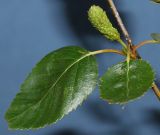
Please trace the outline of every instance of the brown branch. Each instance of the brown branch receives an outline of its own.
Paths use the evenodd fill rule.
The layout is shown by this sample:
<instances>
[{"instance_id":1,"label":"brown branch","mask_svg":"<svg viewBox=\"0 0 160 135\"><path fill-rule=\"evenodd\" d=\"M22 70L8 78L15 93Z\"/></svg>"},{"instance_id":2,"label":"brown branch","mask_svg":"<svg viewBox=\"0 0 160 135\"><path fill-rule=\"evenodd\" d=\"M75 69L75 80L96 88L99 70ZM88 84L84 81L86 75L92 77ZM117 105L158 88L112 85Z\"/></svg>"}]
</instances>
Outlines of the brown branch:
<instances>
[{"instance_id":1,"label":"brown branch","mask_svg":"<svg viewBox=\"0 0 160 135\"><path fill-rule=\"evenodd\" d=\"M128 32L124 25L124 24L119 14L119 12L118 12L116 7L113 1L114 0L107 0L107 1L109 4L116 19L118 23L118 24L120 27L127 42L129 46L133 51L134 45L133 47L132 41ZM158 98L159 100L160 98L160 91L158 87L155 83L153 83L152 88L155 94ZM136 51L135 53L136 56L139 60L141 57Z\"/></svg>"},{"instance_id":2,"label":"brown branch","mask_svg":"<svg viewBox=\"0 0 160 135\"><path fill-rule=\"evenodd\" d=\"M109 4L116 19L118 23L118 24L120 27L126 40L128 44L128 45L132 46L132 41L128 32L119 14L119 12L118 12L116 7L113 1L114 0L107 0Z\"/></svg>"},{"instance_id":3,"label":"brown branch","mask_svg":"<svg viewBox=\"0 0 160 135\"><path fill-rule=\"evenodd\" d=\"M153 83L152 88L155 94L160 101L160 91L158 87L155 83Z\"/></svg>"}]
</instances>

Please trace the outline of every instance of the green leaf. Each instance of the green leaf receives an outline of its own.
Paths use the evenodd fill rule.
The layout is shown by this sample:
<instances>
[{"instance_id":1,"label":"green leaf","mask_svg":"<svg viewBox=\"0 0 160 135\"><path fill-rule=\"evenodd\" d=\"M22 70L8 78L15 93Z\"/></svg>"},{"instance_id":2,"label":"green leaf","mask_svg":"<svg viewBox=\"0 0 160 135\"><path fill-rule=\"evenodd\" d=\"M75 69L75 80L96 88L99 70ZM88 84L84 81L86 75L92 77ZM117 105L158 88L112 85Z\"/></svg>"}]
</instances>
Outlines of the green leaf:
<instances>
[{"instance_id":1,"label":"green leaf","mask_svg":"<svg viewBox=\"0 0 160 135\"><path fill-rule=\"evenodd\" d=\"M160 0L150 0L155 3L160 4Z\"/></svg>"},{"instance_id":2,"label":"green leaf","mask_svg":"<svg viewBox=\"0 0 160 135\"><path fill-rule=\"evenodd\" d=\"M52 123L54 123L63 118L63 116L67 114L73 110L77 108L77 106L81 104L93 90L97 83L97 64L94 56L90 56L89 52L79 47L65 47L50 53L46 56L34 67L32 71L22 85L20 92L16 96L7 112L6 113L5 117L8 122L11 129L27 129L38 128L43 127Z\"/></svg>"},{"instance_id":3,"label":"green leaf","mask_svg":"<svg viewBox=\"0 0 160 135\"><path fill-rule=\"evenodd\" d=\"M133 61L131 60L128 66L127 63L128 62L122 62L108 69L108 70L102 77L100 83L100 91L102 99L106 100L110 103L117 103L122 104L126 103L143 95L151 86L153 82L154 78L154 73L150 65L145 61L141 60L137 60Z\"/></svg>"},{"instance_id":4,"label":"green leaf","mask_svg":"<svg viewBox=\"0 0 160 135\"><path fill-rule=\"evenodd\" d=\"M160 42L160 34L158 33L152 33L151 36L154 40Z\"/></svg>"}]
</instances>

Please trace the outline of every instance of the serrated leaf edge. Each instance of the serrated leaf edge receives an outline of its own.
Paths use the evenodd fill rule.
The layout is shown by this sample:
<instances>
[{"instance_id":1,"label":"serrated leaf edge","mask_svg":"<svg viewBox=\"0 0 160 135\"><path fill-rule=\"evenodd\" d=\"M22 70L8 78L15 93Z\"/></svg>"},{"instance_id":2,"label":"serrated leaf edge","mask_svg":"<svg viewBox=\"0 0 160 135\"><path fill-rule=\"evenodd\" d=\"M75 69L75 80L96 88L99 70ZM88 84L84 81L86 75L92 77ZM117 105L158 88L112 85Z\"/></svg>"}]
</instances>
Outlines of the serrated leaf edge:
<instances>
[{"instance_id":1,"label":"serrated leaf edge","mask_svg":"<svg viewBox=\"0 0 160 135\"><path fill-rule=\"evenodd\" d=\"M152 84L149 88L148 87L146 92L145 92L140 96L136 98L129 100L126 102L112 102L111 100L105 99L101 96L101 93L100 95L100 99L104 100L102 101L107 101L109 105L110 104L114 104L121 105L127 104L134 101L142 98L148 91L152 86ZM154 82L155 78L155 70L154 72L153 67L152 69L153 77L152 82ZM147 64L151 67L152 67L150 63L149 62L145 60L139 59L141 61L147 62L145 63ZM113 65L107 69L107 71L111 69L113 66L118 65L116 64ZM102 83L98 83L99 91L100 91L101 84L100 86L100 84ZM101 82L102 81L102 77L98 80ZM121 62L117 64L123 63L124 62Z\"/></svg>"},{"instance_id":2,"label":"serrated leaf edge","mask_svg":"<svg viewBox=\"0 0 160 135\"><path fill-rule=\"evenodd\" d=\"M34 129L32 130L37 130L41 128L45 128L47 126L57 123L57 121L61 120L64 116L69 114L71 112L77 109L77 107L81 106L84 101L84 100L88 99L87 98L93 91L97 85L98 84L98 80L93 87L92 90L92 92L88 93L84 99L83 101L82 99L82 102L77 106L71 110L64 114L58 119L54 122L48 123L45 124L45 125L38 127L23 128L12 128L8 127L8 130L29 130ZM85 58L91 56L93 57L93 54L91 52L87 51L85 53L84 51L85 55L81 57L76 61L67 67L68 70L75 64ZM98 77L98 70L97 71L96 73L97 79ZM81 47L75 46L69 46L71 47L75 47L79 48ZM34 66L36 67L39 63L41 60ZM6 120L9 124L9 120L6 119ZM61 49L63 48L58 49L57 51ZM66 70L61 74L62 75ZM46 54L46 56L44 58L48 56ZM33 68L31 72L32 72L34 68ZM97 64L97 68L98 69L98 66ZM31 74L30 72L29 76ZM16 97L13 99L14 100ZM89 53L86 53L87 52Z\"/></svg>"}]
</instances>

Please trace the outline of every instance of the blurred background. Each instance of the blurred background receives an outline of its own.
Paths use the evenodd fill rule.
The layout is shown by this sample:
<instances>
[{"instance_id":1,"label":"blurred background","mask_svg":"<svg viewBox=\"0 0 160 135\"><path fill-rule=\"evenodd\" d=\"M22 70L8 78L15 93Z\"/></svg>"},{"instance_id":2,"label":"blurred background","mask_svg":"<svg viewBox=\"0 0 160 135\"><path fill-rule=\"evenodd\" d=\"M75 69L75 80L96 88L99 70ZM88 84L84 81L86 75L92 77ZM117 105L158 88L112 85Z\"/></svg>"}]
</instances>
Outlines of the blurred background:
<instances>
[{"instance_id":1,"label":"blurred background","mask_svg":"<svg viewBox=\"0 0 160 135\"><path fill-rule=\"evenodd\" d=\"M110 105L99 98L98 87L81 106L75 111L66 116L56 124L38 130L22 131L10 131L4 118L4 114L12 100L18 91L21 84L34 65L44 56L51 51L65 46L74 45L80 46L90 50L95 50L105 48L114 48L118 49L121 47L116 43L112 43L108 41L95 30L91 26L87 18L87 11L92 4L99 5L105 9L113 22L115 21L107 4L106 0L26 0L0 0L0 134L5 135L152 135L160 135L160 104L156 97L151 90L140 99L128 104L124 107L117 105ZM122 17L133 39L134 44L146 39L150 39L150 33L155 32L160 32L160 5L153 4L148 0L114 0ZM160 83L160 46L156 45L151 46L146 46L140 49L139 52L143 58L149 61L157 73L156 83ZM99 74L100 76L106 71L108 67L124 59L114 54L104 54L98 56L97 60L99 64ZM115 22L114 26L118 25Z\"/></svg>"}]
</instances>

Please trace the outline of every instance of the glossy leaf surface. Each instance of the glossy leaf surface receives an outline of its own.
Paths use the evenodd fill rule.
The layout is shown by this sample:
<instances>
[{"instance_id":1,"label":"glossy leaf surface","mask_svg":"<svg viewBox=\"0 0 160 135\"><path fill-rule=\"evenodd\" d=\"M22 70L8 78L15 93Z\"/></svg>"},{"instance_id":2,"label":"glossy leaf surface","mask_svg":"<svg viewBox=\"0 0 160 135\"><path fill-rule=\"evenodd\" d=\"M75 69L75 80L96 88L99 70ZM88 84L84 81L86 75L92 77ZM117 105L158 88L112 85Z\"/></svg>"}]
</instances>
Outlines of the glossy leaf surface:
<instances>
[{"instance_id":1,"label":"glossy leaf surface","mask_svg":"<svg viewBox=\"0 0 160 135\"><path fill-rule=\"evenodd\" d=\"M16 96L6 114L6 120L8 121L10 129L26 129L39 128L49 124L54 123L70 112L83 102L83 100L87 98L88 95L92 92L95 87L97 83L97 64L94 56L88 56L89 52L79 47L65 47L50 53L41 60L35 67L26 79L22 85L19 92Z\"/></svg>"},{"instance_id":2,"label":"glossy leaf surface","mask_svg":"<svg viewBox=\"0 0 160 135\"><path fill-rule=\"evenodd\" d=\"M110 103L118 103L122 104L137 98L143 95L151 86L153 82L154 78L154 73L151 67L146 61L140 60L136 60L134 61L130 61L129 66L127 66L127 62L123 62L113 66L114 67L109 68L107 72L102 76L100 83L100 91L102 99L106 100Z\"/></svg>"}]
</instances>

